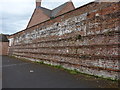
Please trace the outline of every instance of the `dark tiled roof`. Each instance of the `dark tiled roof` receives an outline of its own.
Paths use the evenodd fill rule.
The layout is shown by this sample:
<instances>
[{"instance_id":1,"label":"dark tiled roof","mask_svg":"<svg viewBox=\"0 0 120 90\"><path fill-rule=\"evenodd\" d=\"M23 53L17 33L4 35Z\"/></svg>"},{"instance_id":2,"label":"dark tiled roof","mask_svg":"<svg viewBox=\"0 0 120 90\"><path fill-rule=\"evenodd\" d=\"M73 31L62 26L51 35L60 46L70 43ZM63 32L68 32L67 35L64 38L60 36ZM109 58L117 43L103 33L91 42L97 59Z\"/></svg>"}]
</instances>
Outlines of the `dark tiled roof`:
<instances>
[{"instance_id":1,"label":"dark tiled roof","mask_svg":"<svg viewBox=\"0 0 120 90\"><path fill-rule=\"evenodd\" d=\"M1 34L0 35L0 42L9 42L9 41L6 36L7 35Z\"/></svg>"},{"instance_id":2,"label":"dark tiled roof","mask_svg":"<svg viewBox=\"0 0 120 90\"><path fill-rule=\"evenodd\" d=\"M45 14L50 17L54 17L66 6L67 2L63 4L56 8L52 10L47 9L43 7L37 7L40 8L44 13Z\"/></svg>"},{"instance_id":3,"label":"dark tiled roof","mask_svg":"<svg viewBox=\"0 0 120 90\"><path fill-rule=\"evenodd\" d=\"M39 7L47 16L51 17L51 10L48 9L43 7Z\"/></svg>"},{"instance_id":4,"label":"dark tiled roof","mask_svg":"<svg viewBox=\"0 0 120 90\"><path fill-rule=\"evenodd\" d=\"M55 17L66 5L68 3L65 3L56 8L52 10L51 17Z\"/></svg>"}]
</instances>

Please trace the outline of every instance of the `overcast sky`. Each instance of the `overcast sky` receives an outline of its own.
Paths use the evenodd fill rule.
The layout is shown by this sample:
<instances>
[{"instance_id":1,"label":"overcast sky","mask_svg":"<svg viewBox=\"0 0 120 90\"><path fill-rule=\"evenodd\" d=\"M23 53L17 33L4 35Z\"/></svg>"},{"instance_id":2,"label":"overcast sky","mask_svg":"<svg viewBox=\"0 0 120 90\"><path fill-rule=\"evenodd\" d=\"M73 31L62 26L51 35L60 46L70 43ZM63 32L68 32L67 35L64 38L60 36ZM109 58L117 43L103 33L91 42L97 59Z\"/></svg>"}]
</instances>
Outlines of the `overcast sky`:
<instances>
[{"instance_id":1,"label":"overcast sky","mask_svg":"<svg viewBox=\"0 0 120 90\"><path fill-rule=\"evenodd\" d=\"M25 29L28 23L33 12L35 8L35 0L0 0L0 33L8 34L12 34ZM70 0L42 0L42 6L49 9L52 9ZM93 0L72 0L76 8L88 3L92 1L95 1Z\"/></svg>"}]
</instances>

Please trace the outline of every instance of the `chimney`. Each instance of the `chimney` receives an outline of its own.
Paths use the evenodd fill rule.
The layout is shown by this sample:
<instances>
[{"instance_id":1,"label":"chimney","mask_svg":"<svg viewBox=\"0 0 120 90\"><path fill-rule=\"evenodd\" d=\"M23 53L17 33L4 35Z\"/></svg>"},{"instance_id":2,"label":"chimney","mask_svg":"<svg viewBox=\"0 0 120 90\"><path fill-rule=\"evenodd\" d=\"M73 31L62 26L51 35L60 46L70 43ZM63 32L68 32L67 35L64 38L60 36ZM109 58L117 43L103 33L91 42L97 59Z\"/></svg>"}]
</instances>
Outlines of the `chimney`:
<instances>
[{"instance_id":1,"label":"chimney","mask_svg":"<svg viewBox=\"0 0 120 90\"><path fill-rule=\"evenodd\" d=\"M41 1L43 0L36 0L36 8L40 6L41 6Z\"/></svg>"},{"instance_id":2,"label":"chimney","mask_svg":"<svg viewBox=\"0 0 120 90\"><path fill-rule=\"evenodd\" d=\"M70 2L72 2L72 0L67 1Z\"/></svg>"}]
</instances>

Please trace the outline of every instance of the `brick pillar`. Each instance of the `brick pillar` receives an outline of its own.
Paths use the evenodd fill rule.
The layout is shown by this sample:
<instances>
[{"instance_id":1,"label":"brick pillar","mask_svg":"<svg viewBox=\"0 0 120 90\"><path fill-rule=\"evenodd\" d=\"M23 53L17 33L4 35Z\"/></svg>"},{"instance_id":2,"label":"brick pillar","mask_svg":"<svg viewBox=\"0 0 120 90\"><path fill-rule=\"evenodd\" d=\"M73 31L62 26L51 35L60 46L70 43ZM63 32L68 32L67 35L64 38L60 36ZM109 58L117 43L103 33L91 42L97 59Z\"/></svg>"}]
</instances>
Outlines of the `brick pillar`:
<instances>
[{"instance_id":1,"label":"brick pillar","mask_svg":"<svg viewBox=\"0 0 120 90\"><path fill-rule=\"evenodd\" d=\"M40 6L41 6L41 1L43 0L36 0L36 8Z\"/></svg>"}]
</instances>

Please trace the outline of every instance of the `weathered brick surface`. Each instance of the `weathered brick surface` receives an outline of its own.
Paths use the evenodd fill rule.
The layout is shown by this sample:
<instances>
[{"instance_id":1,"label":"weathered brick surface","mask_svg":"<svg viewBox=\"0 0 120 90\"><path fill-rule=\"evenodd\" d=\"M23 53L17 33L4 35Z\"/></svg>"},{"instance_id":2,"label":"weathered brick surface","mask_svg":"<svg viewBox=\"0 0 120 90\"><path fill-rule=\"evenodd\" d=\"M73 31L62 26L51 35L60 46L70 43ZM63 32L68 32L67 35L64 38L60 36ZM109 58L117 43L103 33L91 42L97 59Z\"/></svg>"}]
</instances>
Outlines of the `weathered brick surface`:
<instances>
[{"instance_id":1,"label":"weathered brick surface","mask_svg":"<svg viewBox=\"0 0 120 90\"><path fill-rule=\"evenodd\" d=\"M0 55L8 55L8 49L9 43L7 42L0 42Z\"/></svg>"},{"instance_id":2,"label":"weathered brick surface","mask_svg":"<svg viewBox=\"0 0 120 90\"><path fill-rule=\"evenodd\" d=\"M119 48L120 44L119 39L120 34L119 29L119 22L120 18L119 3L100 3L94 2L81 7L77 9L65 14L32 27L20 32L9 37L14 39L13 40L13 44L10 48L9 50L9 54L12 55L22 58L26 58L26 59L43 61L46 63L65 66L63 67L71 69L76 69L81 72L89 74L94 75L105 77L108 77L112 79L119 79L118 76L119 71L120 73L119 66L119 57L120 59L119 52Z\"/></svg>"}]
</instances>

